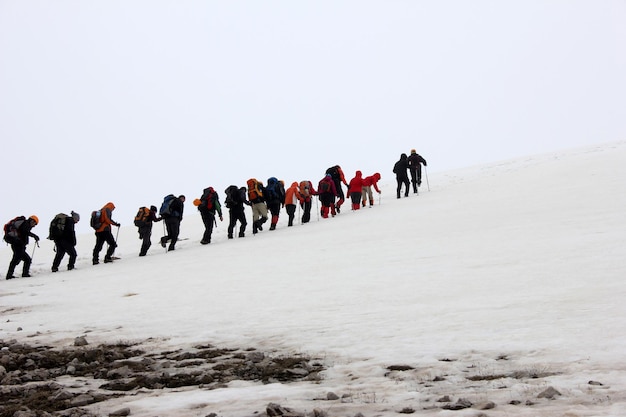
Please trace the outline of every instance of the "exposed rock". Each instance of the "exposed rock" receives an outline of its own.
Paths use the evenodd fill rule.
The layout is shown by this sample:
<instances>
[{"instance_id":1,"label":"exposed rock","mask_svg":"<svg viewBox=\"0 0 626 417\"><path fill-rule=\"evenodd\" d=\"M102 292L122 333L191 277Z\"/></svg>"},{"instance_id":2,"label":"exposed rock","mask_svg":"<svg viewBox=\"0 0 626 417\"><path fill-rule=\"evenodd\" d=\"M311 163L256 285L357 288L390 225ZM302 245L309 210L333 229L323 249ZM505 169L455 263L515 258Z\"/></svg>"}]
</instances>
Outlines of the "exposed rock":
<instances>
[{"instance_id":1,"label":"exposed rock","mask_svg":"<svg viewBox=\"0 0 626 417\"><path fill-rule=\"evenodd\" d=\"M460 410L472 407L472 402L466 399L462 398L458 399L456 403L451 404L447 404L442 407L443 409L452 410Z\"/></svg>"},{"instance_id":2,"label":"exposed rock","mask_svg":"<svg viewBox=\"0 0 626 417\"><path fill-rule=\"evenodd\" d=\"M269 403L266 409L266 413L268 417L275 417L279 416L288 417L305 417L304 413L299 413L285 407L283 407L278 404L273 403Z\"/></svg>"},{"instance_id":3,"label":"exposed rock","mask_svg":"<svg viewBox=\"0 0 626 417\"><path fill-rule=\"evenodd\" d=\"M96 402L95 401L94 397L88 394L81 394L71 400L70 401L70 405L73 407L78 407L88 405L94 402Z\"/></svg>"},{"instance_id":4,"label":"exposed rock","mask_svg":"<svg viewBox=\"0 0 626 417\"><path fill-rule=\"evenodd\" d=\"M496 405L495 403L491 401L486 401L488 402L483 402L478 404L474 407L480 410L487 410L492 409L496 407Z\"/></svg>"},{"instance_id":5,"label":"exposed rock","mask_svg":"<svg viewBox=\"0 0 626 417\"><path fill-rule=\"evenodd\" d=\"M562 395L559 391L552 387L549 387L543 391L539 394L538 394L537 398L542 398L553 399L557 396L561 396Z\"/></svg>"},{"instance_id":6,"label":"exposed rock","mask_svg":"<svg viewBox=\"0 0 626 417\"><path fill-rule=\"evenodd\" d=\"M86 346L89 344L84 336L80 336L80 337L75 338L74 342L74 346L78 347L82 346Z\"/></svg>"},{"instance_id":7,"label":"exposed rock","mask_svg":"<svg viewBox=\"0 0 626 417\"><path fill-rule=\"evenodd\" d=\"M339 398L339 396L333 392L328 392L326 397L328 401L329 400L338 400Z\"/></svg>"},{"instance_id":8,"label":"exposed rock","mask_svg":"<svg viewBox=\"0 0 626 417\"><path fill-rule=\"evenodd\" d=\"M253 351L254 352L250 352L246 355L246 359L254 363L258 363L262 362L265 358L265 354L263 352Z\"/></svg>"},{"instance_id":9,"label":"exposed rock","mask_svg":"<svg viewBox=\"0 0 626 417\"><path fill-rule=\"evenodd\" d=\"M123 417L128 416L132 413L131 412L130 408L126 407L112 412L110 413L109 414L110 417Z\"/></svg>"}]
</instances>

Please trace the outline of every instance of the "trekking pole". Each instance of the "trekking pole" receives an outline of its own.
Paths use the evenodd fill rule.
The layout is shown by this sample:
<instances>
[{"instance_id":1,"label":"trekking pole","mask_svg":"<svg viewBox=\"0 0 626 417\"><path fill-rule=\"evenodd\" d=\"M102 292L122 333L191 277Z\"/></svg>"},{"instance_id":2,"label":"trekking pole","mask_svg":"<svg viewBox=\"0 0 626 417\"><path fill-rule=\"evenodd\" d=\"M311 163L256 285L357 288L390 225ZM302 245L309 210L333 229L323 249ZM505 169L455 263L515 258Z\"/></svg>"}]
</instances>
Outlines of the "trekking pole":
<instances>
[{"instance_id":1,"label":"trekking pole","mask_svg":"<svg viewBox=\"0 0 626 417\"><path fill-rule=\"evenodd\" d=\"M425 177L426 179L428 191L430 191L430 189L428 177L427 170L426 166L424 166Z\"/></svg>"},{"instance_id":2,"label":"trekking pole","mask_svg":"<svg viewBox=\"0 0 626 417\"><path fill-rule=\"evenodd\" d=\"M118 224L117 229L115 240L116 245L117 243L119 233L120 227Z\"/></svg>"},{"instance_id":3,"label":"trekking pole","mask_svg":"<svg viewBox=\"0 0 626 417\"><path fill-rule=\"evenodd\" d=\"M31 262L34 257L34 255L36 247L39 247L39 244L37 240L34 246L33 245L33 250L31 256Z\"/></svg>"},{"instance_id":4,"label":"trekking pole","mask_svg":"<svg viewBox=\"0 0 626 417\"><path fill-rule=\"evenodd\" d=\"M319 207L318 203L319 199L316 199L316 208L317 220L319 223L319 218L320 214Z\"/></svg>"},{"instance_id":5,"label":"trekking pole","mask_svg":"<svg viewBox=\"0 0 626 417\"><path fill-rule=\"evenodd\" d=\"M161 243L167 234L166 231L166 229L165 220L163 220L163 228L164 232L163 233L163 237L161 239ZM166 254L167 252L167 246L164 247Z\"/></svg>"}]
</instances>

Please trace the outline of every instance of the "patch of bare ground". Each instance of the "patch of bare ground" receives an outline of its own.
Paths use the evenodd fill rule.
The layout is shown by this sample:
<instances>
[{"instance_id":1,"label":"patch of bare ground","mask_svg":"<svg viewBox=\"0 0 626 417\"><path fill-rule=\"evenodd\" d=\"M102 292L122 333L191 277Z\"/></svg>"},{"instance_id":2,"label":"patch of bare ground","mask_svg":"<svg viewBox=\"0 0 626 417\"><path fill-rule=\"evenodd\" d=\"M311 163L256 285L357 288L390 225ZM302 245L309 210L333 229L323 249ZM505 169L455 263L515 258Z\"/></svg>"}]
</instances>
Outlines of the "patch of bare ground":
<instances>
[{"instance_id":1,"label":"patch of bare ground","mask_svg":"<svg viewBox=\"0 0 626 417\"><path fill-rule=\"evenodd\" d=\"M319 372L323 370L321 363L303 355L273 357L254 349L232 349L220 348L207 344L184 350L147 353L133 344L123 343L89 346L82 337L73 347L61 349L44 346L34 346L12 341L0 341L0 417L19 417L76 416L89 417L94 415L82 407L127 394L138 389L158 389L197 386L207 389L222 387L234 380L268 382L319 381Z\"/></svg>"}]
</instances>

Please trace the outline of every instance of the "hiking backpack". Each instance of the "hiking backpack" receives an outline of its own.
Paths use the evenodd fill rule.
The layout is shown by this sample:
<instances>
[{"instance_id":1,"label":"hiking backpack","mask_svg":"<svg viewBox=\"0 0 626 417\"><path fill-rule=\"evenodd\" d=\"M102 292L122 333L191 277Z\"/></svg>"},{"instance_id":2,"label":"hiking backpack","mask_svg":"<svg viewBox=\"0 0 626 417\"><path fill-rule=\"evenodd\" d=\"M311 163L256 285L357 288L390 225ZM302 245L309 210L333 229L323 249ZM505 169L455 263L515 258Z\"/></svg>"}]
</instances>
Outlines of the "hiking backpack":
<instances>
[{"instance_id":1,"label":"hiking backpack","mask_svg":"<svg viewBox=\"0 0 626 417\"><path fill-rule=\"evenodd\" d=\"M331 191L331 186L329 181L321 181L319 185L319 190L318 190L320 194L325 193L330 193Z\"/></svg>"},{"instance_id":2,"label":"hiking backpack","mask_svg":"<svg viewBox=\"0 0 626 417\"><path fill-rule=\"evenodd\" d=\"M102 215L102 211L100 210L95 210L97 211L92 211L90 219L90 225L94 230L98 230L102 225L102 221L101 219Z\"/></svg>"},{"instance_id":3,"label":"hiking backpack","mask_svg":"<svg viewBox=\"0 0 626 417\"><path fill-rule=\"evenodd\" d=\"M301 181L299 185L299 193L305 198L310 196L311 195L310 188L310 182L308 181Z\"/></svg>"},{"instance_id":4,"label":"hiking backpack","mask_svg":"<svg viewBox=\"0 0 626 417\"><path fill-rule=\"evenodd\" d=\"M334 181L340 181L341 177L339 173L339 166L334 166L332 167L331 167L326 170L326 174L329 174L333 180Z\"/></svg>"},{"instance_id":5,"label":"hiking backpack","mask_svg":"<svg viewBox=\"0 0 626 417\"><path fill-rule=\"evenodd\" d=\"M174 200L176 198L174 194L170 194L163 198L164 199L159 211L160 216L166 215L165 216L171 215L171 204Z\"/></svg>"},{"instance_id":6,"label":"hiking backpack","mask_svg":"<svg viewBox=\"0 0 626 417\"><path fill-rule=\"evenodd\" d=\"M49 233L48 239L53 241L62 238L66 223L67 215L62 213L58 213L53 219L50 224Z\"/></svg>"},{"instance_id":7,"label":"hiking backpack","mask_svg":"<svg viewBox=\"0 0 626 417\"><path fill-rule=\"evenodd\" d=\"M217 198L217 194L213 188L214 187L208 187L203 194L201 198L201 203L198 207L199 210L201 207L205 207L210 211L215 210L215 206L214 202Z\"/></svg>"},{"instance_id":8,"label":"hiking backpack","mask_svg":"<svg viewBox=\"0 0 626 417\"><path fill-rule=\"evenodd\" d=\"M147 225L149 217L150 217L150 209L147 207L144 206L140 207L134 219L134 222L135 226L139 227L143 227Z\"/></svg>"},{"instance_id":9,"label":"hiking backpack","mask_svg":"<svg viewBox=\"0 0 626 417\"><path fill-rule=\"evenodd\" d=\"M226 196L225 203L226 207L230 209L234 207L238 204L242 202L241 200L240 191L238 187L234 185L230 185L225 191Z\"/></svg>"},{"instance_id":10,"label":"hiking backpack","mask_svg":"<svg viewBox=\"0 0 626 417\"><path fill-rule=\"evenodd\" d=\"M279 183L277 179L274 177L272 177L268 179L267 185L265 188L267 195L267 200L271 200L280 199L279 187Z\"/></svg>"},{"instance_id":11,"label":"hiking backpack","mask_svg":"<svg viewBox=\"0 0 626 417\"><path fill-rule=\"evenodd\" d=\"M4 241L10 244L16 242L19 238L19 234L18 229L21 225L26 219L24 216L17 216L4 225Z\"/></svg>"},{"instance_id":12,"label":"hiking backpack","mask_svg":"<svg viewBox=\"0 0 626 417\"><path fill-rule=\"evenodd\" d=\"M262 198L263 194L260 183L256 180L256 179L252 178L247 181L248 193L248 198L251 202L257 199L258 198Z\"/></svg>"}]
</instances>

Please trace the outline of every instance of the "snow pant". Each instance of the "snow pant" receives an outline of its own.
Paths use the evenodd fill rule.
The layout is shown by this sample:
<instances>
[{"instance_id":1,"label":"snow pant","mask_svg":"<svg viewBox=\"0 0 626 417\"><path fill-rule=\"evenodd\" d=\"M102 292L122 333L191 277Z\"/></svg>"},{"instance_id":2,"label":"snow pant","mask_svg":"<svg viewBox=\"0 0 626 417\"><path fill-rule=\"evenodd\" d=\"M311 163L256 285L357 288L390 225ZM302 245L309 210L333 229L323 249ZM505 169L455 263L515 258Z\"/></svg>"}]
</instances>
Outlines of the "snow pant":
<instances>
[{"instance_id":1,"label":"snow pant","mask_svg":"<svg viewBox=\"0 0 626 417\"><path fill-rule=\"evenodd\" d=\"M304 201L301 205L303 212L302 219L302 223L308 223L310 220L310 215L312 206L312 202L311 198L309 198Z\"/></svg>"},{"instance_id":2,"label":"snow pant","mask_svg":"<svg viewBox=\"0 0 626 417\"><path fill-rule=\"evenodd\" d=\"M164 248L166 245L169 240L170 242L168 250L174 250L179 237L180 229L181 218L169 216L164 219L167 235L161 238L161 244Z\"/></svg>"},{"instance_id":3,"label":"snow pant","mask_svg":"<svg viewBox=\"0 0 626 417\"><path fill-rule=\"evenodd\" d=\"M57 271L61 263L63 258L66 253L69 255L68 270L74 269L75 263L77 257L77 253L75 248L75 244L70 241L61 239L59 240L55 240L56 254L53 261L52 268L53 272Z\"/></svg>"},{"instance_id":4,"label":"snow pant","mask_svg":"<svg viewBox=\"0 0 626 417\"><path fill-rule=\"evenodd\" d=\"M203 223L205 228L201 242L203 244L207 244L211 242L211 238L214 224L215 224L215 212L210 211L206 209L201 209L200 212Z\"/></svg>"},{"instance_id":5,"label":"snow pant","mask_svg":"<svg viewBox=\"0 0 626 417\"><path fill-rule=\"evenodd\" d=\"M22 276L28 276L30 267L32 262L31 257L27 254L26 249L26 245L21 242L11 243L11 247L13 254L12 259L11 259L6 277L7 279L14 278L14 271L18 264L23 260L23 265Z\"/></svg>"},{"instance_id":6,"label":"snow pant","mask_svg":"<svg viewBox=\"0 0 626 417\"><path fill-rule=\"evenodd\" d=\"M360 192L352 192L350 195L352 206L352 210L359 210L361 201L362 193Z\"/></svg>"},{"instance_id":7,"label":"snow pant","mask_svg":"<svg viewBox=\"0 0 626 417\"><path fill-rule=\"evenodd\" d=\"M404 175L406 176L398 176L396 177L397 183L397 199L401 198L401 192L402 186L404 183L405 187L405 192L404 196L408 198L409 190L409 181L408 176Z\"/></svg>"},{"instance_id":8,"label":"snow pant","mask_svg":"<svg viewBox=\"0 0 626 417\"><path fill-rule=\"evenodd\" d=\"M365 207L367 201L369 200L369 203L370 207L374 205L374 202L372 190L371 186L363 186L362 189L362 206Z\"/></svg>"},{"instance_id":9,"label":"snow pant","mask_svg":"<svg viewBox=\"0 0 626 417\"><path fill-rule=\"evenodd\" d=\"M110 229L108 229L101 232L96 232L96 244L93 251L93 264L97 264L99 261L99 254L103 247L105 242L108 244L108 248L104 258L106 262L112 260L112 257L117 245Z\"/></svg>"},{"instance_id":10,"label":"snow pant","mask_svg":"<svg viewBox=\"0 0 626 417\"><path fill-rule=\"evenodd\" d=\"M229 219L228 234L228 238L232 238L233 236L234 229L238 220L240 222L239 237L245 237L245 231L247 224L244 207L239 205L239 207L231 208L229 211Z\"/></svg>"},{"instance_id":11,"label":"snow pant","mask_svg":"<svg viewBox=\"0 0 626 417\"><path fill-rule=\"evenodd\" d=\"M271 223L270 230L275 230L279 217L281 206L281 205L280 201L272 201L267 203L267 207L269 211L271 214Z\"/></svg>"},{"instance_id":12,"label":"snow pant","mask_svg":"<svg viewBox=\"0 0 626 417\"><path fill-rule=\"evenodd\" d=\"M296 205L294 204L288 204L285 206L288 217L288 227L293 226L293 221L295 217Z\"/></svg>"},{"instance_id":13,"label":"snow pant","mask_svg":"<svg viewBox=\"0 0 626 417\"><path fill-rule=\"evenodd\" d=\"M145 256L148 250L151 246L151 238L152 226L152 222L149 222L149 225L143 226L139 228L138 227L139 237L142 241L142 245L140 251L139 256Z\"/></svg>"},{"instance_id":14,"label":"snow pant","mask_svg":"<svg viewBox=\"0 0 626 417\"><path fill-rule=\"evenodd\" d=\"M329 210L333 217L336 213L336 208L334 203L335 201L335 196L331 193L323 193L318 196L322 205L321 214L323 218L328 218Z\"/></svg>"},{"instance_id":15,"label":"snow pant","mask_svg":"<svg viewBox=\"0 0 626 417\"><path fill-rule=\"evenodd\" d=\"M338 200L336 204L336 208L339 209L344 202L345 200L345 195L342 188L342 184L341 181L334 181L337 193Z\"/></svg>"},{"instance_id":16,"label":"snow pant","mask_svg":"<svg viewBox=\"0 0 626 417\"><path fill-rule=\"evenodd\" d=\"M253 224L253 234L256 234L258 230L262 230L262 224L266 222L268 218L267 211L267 206L264 201L259 203L252 204Z\"/></svg>"},{"instance_id":17,"label":"snow pant","mask_svg":"<svg viewBox=\"0 0 626 417\"><path fill-rule=\"evenodd\" d=\"M418 193L418 188L421 184L421 164L419 164L414 168L410 168L411 180L412 184L414 193Z\"/></svg>"}]
</instances>

